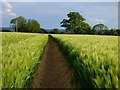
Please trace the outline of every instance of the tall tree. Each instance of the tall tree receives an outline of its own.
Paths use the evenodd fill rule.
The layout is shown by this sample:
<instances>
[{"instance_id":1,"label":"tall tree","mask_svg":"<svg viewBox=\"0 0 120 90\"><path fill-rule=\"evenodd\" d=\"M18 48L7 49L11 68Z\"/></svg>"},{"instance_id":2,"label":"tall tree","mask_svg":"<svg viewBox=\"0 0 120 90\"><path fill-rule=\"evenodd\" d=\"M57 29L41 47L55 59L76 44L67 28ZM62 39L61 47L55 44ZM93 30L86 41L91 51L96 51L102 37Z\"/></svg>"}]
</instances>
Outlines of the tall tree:
<instances>
[{"instance_id":1,"label":"tall tree","mask_svg":"<svg viewBox=\"0 0 120 90\"><path fill-rule=\"evenodd\" d=\"M33 19L32 20L30 19L28 20L26 19L22 16L15 18L10 21L10 24L11 22L13 29L14 27L16 31L16 25L19 32L32 32L33 33L42 32L42 30L40 28L40 24L38 23L39 22ZM17 22L17 23L16 24L16 22Z\"/></svg>"},{"instance_id":2,"label":"tall tree","mask_svg":"<svg viewBox=\"0 0 120 90\"><path fill-rule=\"evenodd\" d=\"M93 30L99 31L100 30L108 30L108 27L106 25L102 24L97 24L93 26Z\"/></svg>"},{"instance_id":3,"label":"tall tree","mask_svg":"<svg viewBox=\"0 0 120 90\"><path fill-rule=\"evenodd\" d=\"M106 30L109 30L107 26L103 24L98 24L94 25L92 29L94 32L94 34L98 34L102 35L106 33Z\"/></svg>"},{"instance_id":4,"label":"tall tree","mask_svg":"<svg viewBox=\"0 0 120 90\"><path fill-rule=\"evenodd\" d=\"M33 33L38 32L40 32L40 24L38 23L39 22L33 19L31 20L29 19L27 23L27 29L28 31Z\"/></svg>"},{"instance_id":5,"label":"tall tree","mask_svg":"<svg viewBox=\"0 0 120 90\"><path fill-rule=\"evenodd\" d=\"M60 23L61 25L61 27L65 27L66 29L66 31L68 31L72 33L77 33L82 32L86 29L84 28L87 28L88 24L86 23L85 22L85 18L84 18L77 12L70 12L68 15L67 13L68 19L62 19L64 20Z\"/></svg>"},{"instance_id":6,"label":"tall tree","mask_svg":"<svg viewBox=\"0 0 120 90\"><path fill-rule=\"evenodd\" d=\"M60 33L59 32L58 28L54 28L52 32L52 33L56 34Z\"/></svg>"},{"instance_id":7,"label":"tall tree","mask_svg":"<svg viewBox=\"0 0 120 90\"><path fill-rule=\"evenodd\" d=\"M12 27L12 29L13 27L16 32L16 28L17 18L15 18L11 20L10 23Z\"/></svg>"},{"instance_id":8,"label":"tall tree","mask_svg":"<svg viewBox=\"0 0 120 90\"><path fill-rule=\"evenodd\" d=\"M15 18L10 21L10 23L14 26L12 27L16 29L14 30L18 29L19 32L23 32L27 29L26 28L27 19L26 19L22 16ZM17 27L16 28L16 26L17 26Z\"/></svg>"},{"instance_id":9,"label":"tall tree","mask_svg":"<svg viewBox=\"0 0 120 90\"><path fill-rule=\"evenodd\" d=\"M91 34L92 33L91 26L88 24L84 22L80 24L82 25L80 26L79 27L77 31L78 32L82 34Z\"/></svg>"}]
</instances>

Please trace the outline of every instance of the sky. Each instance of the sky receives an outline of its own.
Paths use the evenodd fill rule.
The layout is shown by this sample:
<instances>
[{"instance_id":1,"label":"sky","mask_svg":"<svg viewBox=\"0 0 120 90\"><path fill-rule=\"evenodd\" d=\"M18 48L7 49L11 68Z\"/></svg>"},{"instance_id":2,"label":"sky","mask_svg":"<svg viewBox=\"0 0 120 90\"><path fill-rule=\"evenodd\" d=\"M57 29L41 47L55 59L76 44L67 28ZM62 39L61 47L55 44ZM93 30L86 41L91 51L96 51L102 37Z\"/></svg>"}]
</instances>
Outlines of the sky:
<instances>
[{"instance_id":1,"label":"sky","mask_svg":"<svg viewBox=\"0 0 120 90\"><path fill-rule=\"evenodd\" d=\"M82 3L83 0L73 0L77 2L71 2L71 0L68 1L70 2L64 2L65 0L61 0L61 2L58 0L52 0L48 2L48 0L44 0L44 3L43 0L39 0L39 3L38 0L34 0L34 3L33 0L29 0L29 3L27 0L23 0L25 1L23 3L22 0L18 0L17 2L12 2L15 0L10 1L12 0L5 1L7 0L2 0L2 8L0 8L0 14L3 14L1 15L0 16L0 21L2 21L2 25L1 23L0 25L5 27L10 25L10 23L9 23L11 19L16 17L23 16L27 19L33 19L37 20L40 24L41 27L46 29L59 28L59 29L63 27L60 26L60 22L64 19L67 19L67 14L70 12L78 12L85 18L87 23L92 26L96 25L97 24L102 23L106 25L110 28L117 28L118 26L118 4L117 0L107 0L104 2L102 2L106 0L97 0L95 1L99 1L97 2L94 1L96 0L92 0L90 1L92 2L88 2L88 0L84 0ZM0 5L1 7L1 2ZM69 0L66 0L67 1ZM58 1L60 2L57 2ZM108 1L110 2L107 2Z\"/></svg>"}]
</instances>

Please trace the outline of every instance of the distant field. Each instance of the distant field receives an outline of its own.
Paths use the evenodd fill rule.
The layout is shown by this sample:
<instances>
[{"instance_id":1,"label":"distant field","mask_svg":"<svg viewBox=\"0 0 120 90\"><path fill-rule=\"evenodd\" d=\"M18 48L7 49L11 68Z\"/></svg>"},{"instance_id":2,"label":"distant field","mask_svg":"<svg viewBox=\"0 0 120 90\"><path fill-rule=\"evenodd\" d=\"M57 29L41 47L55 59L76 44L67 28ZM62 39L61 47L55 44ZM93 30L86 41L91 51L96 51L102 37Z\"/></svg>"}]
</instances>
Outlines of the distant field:
<instances>
[{"instance_id":1,"label":"distant field","mask_svg":"<svg viewBox=\"0 0 120 90\"><path fill-rule=\"evenodd\" d=\"M12 33L8 32L10 33L2 33L2 65L2 88L23 88L25 85L30 83L35 71L37 64L40 62L39 57L42 55L43 51L48 39L47 35L39 34L16 33Z\"/></svg>"},{"instance_id":2,"label":"distant field","mask_svg":"<svg viewBox=\"0 0 120 90\"><path fill-rule=\"evenodd\" d=\"M118 88L118 37L116 36L105 36L87 35L52 35L60 48L66 57L67 57L70 68L72 68L74 72L74 80L77 85L81 84L81 87L88 87L105 88ZM120 76L119 77L120 79Z\"/></svg>"}]
</instances>

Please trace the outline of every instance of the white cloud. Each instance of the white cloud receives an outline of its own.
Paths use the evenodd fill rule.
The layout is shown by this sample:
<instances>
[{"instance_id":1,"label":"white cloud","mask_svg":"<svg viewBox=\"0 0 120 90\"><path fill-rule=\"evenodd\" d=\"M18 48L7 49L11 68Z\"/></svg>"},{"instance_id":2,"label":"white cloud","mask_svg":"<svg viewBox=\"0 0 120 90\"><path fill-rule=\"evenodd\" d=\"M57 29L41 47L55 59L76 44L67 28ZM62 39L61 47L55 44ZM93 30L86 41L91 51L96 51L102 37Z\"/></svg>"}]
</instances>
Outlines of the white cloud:
<instances>
[{"instance_id":1,"label":"white cloud","mask_svg":"<svg viewBox=\"0 0 120 90\"><path fill-rule=\"evenodd\" d=\"M6 0L1 0L3 6L2 9L2 15L7 15L11 16L16 17L16 15L13 11L12 8L13 8L11 4Z\"/></svg>"},{"instance_id":2,"label":"white cloud","mask_svg":"<svg viewBox=\"0 0 120 90\"><path fill-rule=\"evenodd\" d=\"M97 23L106 23L106 21L102 19L96 18L94 18L93 21L95 21Z\"/></svg>"},{"instance_id":3,"label":"white cloud","mask_svg":"<svg viewBox=\"0 0 120 90\"><path fill-rule=\"evenodd\" d=\"M6 0L2 0L0 1L4 4L5 8L9 8L12 9L12 7L10 3Z\"/></svg>"}]
</instances>

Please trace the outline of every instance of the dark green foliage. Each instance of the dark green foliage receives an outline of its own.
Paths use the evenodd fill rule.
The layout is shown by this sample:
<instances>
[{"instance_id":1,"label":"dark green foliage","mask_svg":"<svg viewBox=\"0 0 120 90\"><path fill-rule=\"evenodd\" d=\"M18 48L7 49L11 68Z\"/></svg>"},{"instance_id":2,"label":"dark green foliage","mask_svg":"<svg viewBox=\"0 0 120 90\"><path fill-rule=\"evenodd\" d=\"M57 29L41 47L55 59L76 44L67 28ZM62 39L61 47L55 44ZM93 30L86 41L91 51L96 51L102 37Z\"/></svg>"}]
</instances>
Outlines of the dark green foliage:
<instances>
[{"instance_id":1,"label":"dark green foliage","mask_svg":"<svg viewBox=\"0 0 120 90\"><path fill-rule=\"evenodd\" d=\"M18 29L19 32L24 32L26 30L27 27L26 27L26 24L27 24L27 19L25 19L23 16L20 16L21 17L15 18L10 21L11 24L11 23L13 28L15 28L15 31L17 31L17 29ZM16 29L16 26L17 26L17 29ZM18 24L16 25L16 24Z\"/></svg>"},{"instance_id":2,"label":"dark green foliage","mask_svg":"<svg viewBox=\"0 0 120 90\"><path fill-rule=\"evenodd\" d=\"M77 12L71 12L68 14L67 15L69 19L62 19L64 20L60 23L61 25L61 27L65 27L67 29L65 30L71 33L91 33L88 31L92 28L85 22L85 18L84 18Z\"/></svg>"},{"instance_id":3,"label":"dark green foliage","mask_svg":"<svg viewBox=\"0 0 120 90\"><path fill-rule=\"evenodd\" d=\"M50 32L53 34L58 34L59 32L58 28L54 28L53 31Z\"/></svg>"},{"instance_id":4,"label":"dark green foliage","mask_svg":"<svg viewBox=\"0 0 120 90\"><path fill-rule=\"evenodd\" d=\"M116 31L120 37L120 29L117 29Z\"/></svg>"},{"instance_id":5,"label":"dark green foliage","mask_svg":"<svg viewBox=\"0 0 120 90\"><path fill-rule=\"evenodd\" d=\"M93 30L99 31L102 30L108 30L108 27L103 24L95 24L97 25L93 26Z\"/></svg>"},{"instance_id":6,"label":"dark green foliage","mask_svg":"<svg viewBox=\"0 0 120 90\"><path fill-rule=\"evenodd\" d=\"M60 21L61 27L65 27L66 31L67 32L58 32L60 31L56 28L52 29L54 30L50 32L48 32L54 34L59 34L57 33L62 34L68 33L72 34L70 33L77 34L86 34L101 35L111 35L120 36L120 29L111 29L109 30L107 26L103 24L97 24L92 27L87 23L86 22L85 18L77 12L71 12L67 14L68 18L69 19L63 19L61 23ZM31 19L33 20L29 19L28 20L22 16L18 16L20 17L15 18L10 21L11 26L15 29L16 32L25 32L40 33L48 33L47 31L46 31L42 28L40 28L40 24L38 23L39 22L33 19ZM16 27L17 25L17 29Z\"/></svg>"},{"instance_id":7,"label":"dark green foliage","mask_svg":"<svg viewBox=\"0 0 120 90\"><path fill-rule=\"evenodd\" d=\"M34 19L32 20L29 19L27 23L27 28L28 32L33 32L31 33L40 32L40 24L35 20Z\"/></svg>"},{"instance_id":8,"label":"dark green foliage","mask_svg":"<svg viewBox=\"0 0 120 90\"><path fill-rule=\"evenodd\" d=\"M48 33L45 29L41 28L40 29L40 33Z\"/></svg>"},{"instance_id":9,"label":"dark green foliage","mask_svg":"<svg viewBox=\"0 0 120 90\"><path fill-rule=\"evenodd\" d=\"M13 28L14 28L16 32L26 32L39 33L40 33L44 31L40 28L40 24L38 23L39 22L33 19L32 20L30 19L28 20L26 19L22 16L19 17L15 18L10 21L10 23L11 23Z\"/></svg>"},{"instance_id":10,"label":"dark green foliage","mask_svg":"<svg viewBox=\"0 0 120 90\"><path fill-rule=\"evenodd\" d=\"M92 29L93 33L92 34L105 35L117 35L115 36L120 35L120 33L119 29L113 29L109 30L107 26L103 24L96 24L95 27L94 25Z\"/></svg>"},{"instance_id":11,"label":"dark green foliage","mask_svg":"<svg viewBox=\"0 0 120 90\"><path fill-rule=\"evenodd\" d=\"M109 32L110 35L120 35L120 30L118 29L111 29Z\"/></svg>"},{"instance_id":12,"label":"dark green foliage","mask_svg":"<svg viewBox=\"0 0 120 90\"><path fill-rule=\"evenodd\" d=\"M107 31L109 30L108 27L103 24L97 24L95 25L94 25L92 29L94 32L94 34L105 35L105 34L109 35L109 33Z\"/></svg>"},{"instance_id":13,"label":"dark green foliage","mask_svg":"<svg viewBox=\"0 0 120 90\"><path fill-rule=\"evenodd\" d=\"M0 32L12 32L9 30L1 30Z\"/></svg>"}]
</instances>

